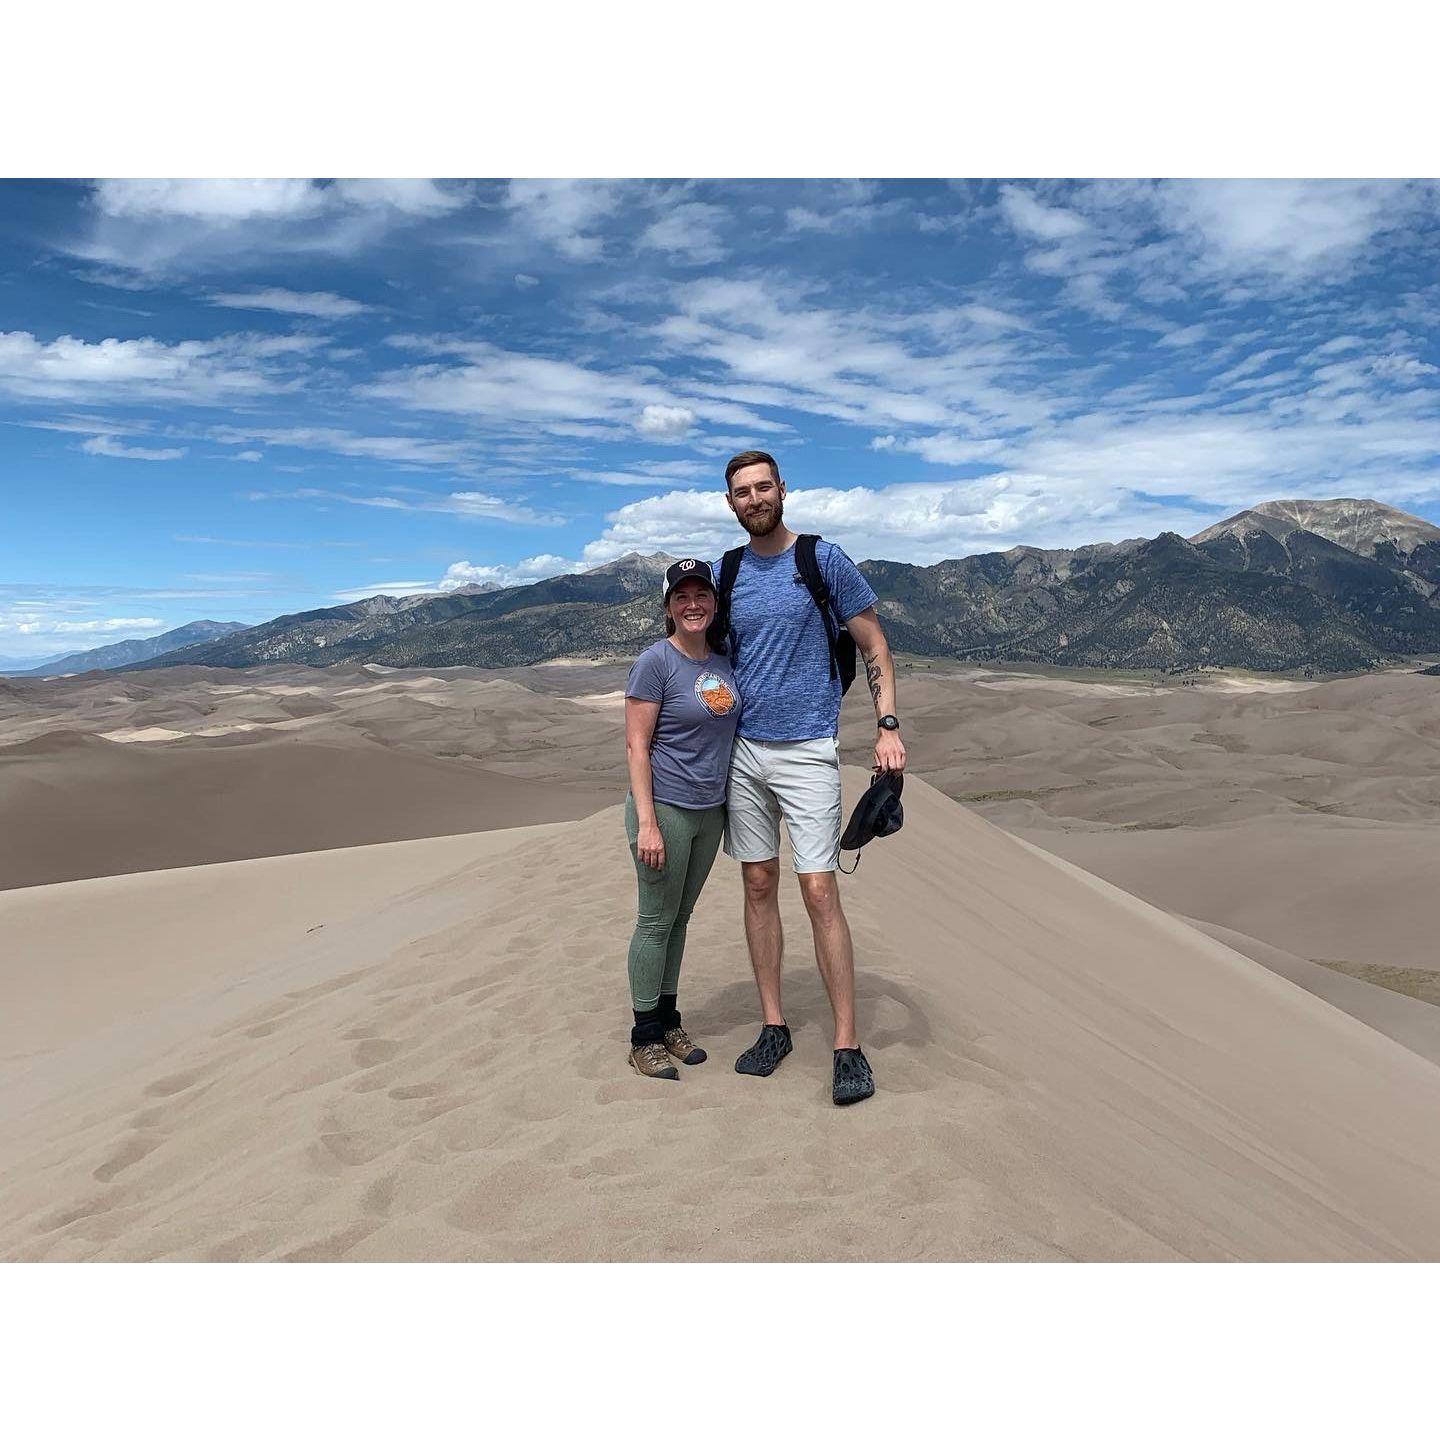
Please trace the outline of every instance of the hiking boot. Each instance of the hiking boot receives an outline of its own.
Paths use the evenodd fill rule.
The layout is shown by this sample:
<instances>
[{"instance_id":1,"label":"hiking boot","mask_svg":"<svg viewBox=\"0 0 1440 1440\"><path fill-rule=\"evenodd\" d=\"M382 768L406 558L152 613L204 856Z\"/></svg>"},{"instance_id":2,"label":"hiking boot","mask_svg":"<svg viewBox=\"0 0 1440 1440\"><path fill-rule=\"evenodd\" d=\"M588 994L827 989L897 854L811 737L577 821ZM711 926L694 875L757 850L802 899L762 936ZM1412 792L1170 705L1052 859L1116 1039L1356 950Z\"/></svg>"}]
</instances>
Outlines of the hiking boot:
<instances>
[{"instance_id":1,"label":"hiking boot","mask_svg":"<svg viewBox=\"0 0 1440 1440\"><path fill-rule=\"evenodd\" d=\"M664 1045L660 1043L650 1043L644 1045L632 1046L629 1053L629 1064L639 1074L646 1077L678 1080L678 1072L672 1063Z\"/></svg>"},{"instance_id":2,"label":"hiking boot","mask_svg":"<svg viewBox=\"0 0 1440 1440\"><path fill-rule=\"evenodd\" d=\"M838 1049L834 1051L832 1097L835 1105L847 1105L869 1098L875 1094L874 1077L867 1059L859 1047L851 1049Z\"/></svg>"},{"instance_id":3,"label":"hiking boot","mask_svg":"<svg viewBox=\"0 0 1440 1440\"><path fill-rule=\"evenodd\" d=\"M688 1066L702 1063L708 1058L705 1050L694 1043L682 1027L677 1025L666 1031L663 1040L663 1047L672 1056Z\"/></svg>"},{"instance_id":4,"label":"hiking boot","mask_svg":"<svg viewBox=\"0 0 1440 1440\"><path fill-rule=\"evenodd\" d=\"M793 1048L788 1026L765 1024L756 1042L736 1060L734 1067L737 1073L769 1077Z\"/></svg>"}]
</instances>

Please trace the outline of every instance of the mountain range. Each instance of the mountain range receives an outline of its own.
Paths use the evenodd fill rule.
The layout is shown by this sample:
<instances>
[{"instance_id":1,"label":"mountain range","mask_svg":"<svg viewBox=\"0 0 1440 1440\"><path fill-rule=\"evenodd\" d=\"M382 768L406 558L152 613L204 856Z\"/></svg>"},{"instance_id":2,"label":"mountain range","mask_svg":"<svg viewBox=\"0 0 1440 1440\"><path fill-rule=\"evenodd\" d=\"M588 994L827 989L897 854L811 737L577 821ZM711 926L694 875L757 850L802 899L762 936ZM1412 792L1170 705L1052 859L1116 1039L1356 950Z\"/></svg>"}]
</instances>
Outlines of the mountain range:
<instances>
[{"instance_id":1,"label":"mountain range","mask_svg":"<svg viewBox=\"0 0 1440 1440\"><path fill-rule=\"evenodd\" d=\"M1271 501L1242 511L1186 539L1175 533L1052 551L1026 546L923 566L881 560L863 562L893 649L918 655L1098 667L1185 669L1207 666L1336 672L1368 669L1402 656L1440 654L1440 527L1373 500ZM509 588L475 587L440 595L382 596L288 616L130 664L127 669L193 664L237 668L276 663L503 667L565 657L629 657L663 633L657 594L660 575L672 556L632 554L592 570Z\"/></svg>"},{"instance_id":2,"label":"mountain range","mask_svg":"<svg viewBox=\"0 0 1440 1440\"><path fill-rule=\"evenodd\" d=\"M89 650L39 660L14 660L9 667L0 665L0 672L28 676L54 676L95 670L122 669L178 649L214 641L247 628L242 622L199 620L181 626L159 635L142 639L119 642Z\"/></svg>"}]
</instances>

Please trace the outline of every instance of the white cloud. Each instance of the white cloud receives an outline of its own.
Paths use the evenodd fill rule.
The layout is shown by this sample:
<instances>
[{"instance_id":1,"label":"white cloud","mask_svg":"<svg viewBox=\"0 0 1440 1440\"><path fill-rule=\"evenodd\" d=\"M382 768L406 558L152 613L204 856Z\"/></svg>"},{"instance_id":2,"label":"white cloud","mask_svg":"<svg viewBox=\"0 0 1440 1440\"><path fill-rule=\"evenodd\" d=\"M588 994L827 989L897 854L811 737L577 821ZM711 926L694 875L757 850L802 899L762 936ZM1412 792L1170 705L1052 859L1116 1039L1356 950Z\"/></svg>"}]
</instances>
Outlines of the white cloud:
<instances>
[{"instance_id":1,"label":"white cloud","mask_svg":"<svg viewBox=\"0 0 1440 1440\"><path fill-rule=\"evenodd\" d=\"M97 182L93 194L93 224L88 235L70 246L71 253L93 265L89 277L108 284L124 284L137 272L151 276L233 269L265 253L347 255L371 245L396 226L417 225L443 216L468 203L468 188L446 188L428 180L341 180L329 184L306 179L254 180L109 180Z\"/></svg>"},{"instance_id":2,"label":"white cloud","mask_svg":"<svg viewBox=\"0 0 1440 1440\"><path fill-rule=\"evenodd\" d=\"M690 407L649 404L643 408L640 418L636 423L637 432L648 438L665 441L676 440L684 437L693 427L696 421L696 414Z\"/></svg>"},{"instance_id":3,"label":"white cloud","mask_svg":"<svg viewBox=\"0 0 1440 1440\"><path fill-rule=\"evenodd\" d=\"M368 312L372 307L329 292L297 292L276 288L255 291L212 294L209 303L226 308L272 312L324 318L346 318Z\"/></svg>"},{"instance_id":4,"label":"white cloud","mask_svg":"<svg viewBox=\"0 0 1440 1440\"><path fill-rule=\"evenodd\" d=\"M510 499L476 491L463 491L450 494L441 509L471 518L484 518L519 524L545 525L563 523L560 517L542 515Z\"/></svg>"},{"instance_id":5,"label":"white cloud","mask_svg":"<svg viewBox=\"0 0 1440 1440\"><path fill-rule=\"evenodd\" d=\"M331 598L345 604L379 595L401 597L416 594L437 593L435 582L420 580L401 580L399 581L375 582L333 592Z\"/></svg>"},{"instance_id":6,"label":"white cloud","mask_svg":"<svg viewBox=\"0 0 1440 1440\"><path fill-rule=\"evenodd\" d=\"M1168 344L1196 343L1198 322L1179 326L1160 307L1194 304L1201 294L1223 309L1265 297L1306 298L1306 287L1344 280L1360 268L1402 245L1416 246L1433 226L1440 193L1431 182L1294 180L1099 181L1046 190L1043 201L1029 188L1003 186L999 211L1031 246L1023 258L1027 270L1056 280L1062 300L1107 323L1154 330ZM1063 208L1049 201L1062 192L1067 200Z\"/></svg>"},{"instance_id":7,"label":"white cloud","mask_svg":"<svg viewBox=\"0 0 1440 1440\"><path fill-rule=\"evenodd\" d=\"M1118 489L1098 497L1089 487L1039 474L1007 473L970 480L846 489L818 488L789 491L785 519L792 530L812 530L839 544L855 559L885 558L920 564L1023 544L1043 546L1074 545L1078 531L1084 541L1116 540L1170 529L1190 533L1215 518L1213 511L1200 506L1164 505ZM611 514L604 534L584 549L586 564L600 564L629 552L716 555L746 539L720 492L676 492L635 502Z\"/></svg>"},{"instance_id":8,"label":"white cloud","mask_svg":"<svg viewBox=\"0 0 1440 1440\"><path fill-rule=\"evenodd\" d=\"M970 304L962 307L959 313L973 324L997 330L1017 330L1026 331L1033 330L1034 326L1027 320L1010 312L1001 310L994 307L980 304Z\"/></svg>"},{"instance_id":9,"label":"white cloud","mask_svg":"<svg viewBox=\"0 0 1440 1440\"><path fill-rule=\"evenodd\" d=\"M294 218L316 214L326 202L322 189L309 179L252 179L100 180L95 187L95 203L105 215L117 218L187 218L221 223L260 218Z\"/></svg>"},{"instance_id":10,"label":"white cloud","mask_svg":"<svg viewBox=\"0 0 1440 1440\"><path fill-rule=\"evenodd\" d=\"M798 206L786 209L785 216L786 228L792 231L802 232L829 232L839 228L839 220L835 214L826 215L806 207Z\"/></svg>"},{"instance_id":11,"label":"white cloud","mask_svg":"<svg viewBox=\"0 0 1440 1440\"><path fill-rule=\"evenodd\" d=\"M715 464L698 461L681 460L677 461L637 461L622 470L573 470L569 472L572 478L579 481L616 486L641 487L653 487L706 479L719 484L723 478L723 469Z\"/></svg>"},{"instance_id":12,"label":"white cloud","mask_svg":"<svg viewBox=\"0 0 1440 1440\"><path fill-rule=\"evenodd\" d=\"M528 289L539 285L540 281L537 277L526 273L517 273L514 277L514 282L517 287L523 289Z\"/></svg>"},{"instance_id":13,"label":"white cloud","mask_svg":"<svg viewBox=\"0 0 1440 1440\"><path fill-rule=\"evenodd\" d=\"M1327 356L1349 350L1363 348L1366 343L1362 337L1355 335L1348 334L1335 337L1317 347L1313 353L1317 356Z\"/></svg>"},{"instance_id":14,"label":"white cloud","mask_svg":"<svg viewBox=\"0 0 1440 1440\"><path fill-rule=\"evenodd\" d=\"M190 179L100 180L95 187L95 206L107 217L123 219L148 218L187 219L223 224L251 220L290 220L311 218L325 211L337 212L347 208L388 209L410 216L443 215L466 204L464 192L443 188L431 179L342 179L326 185L310 179L284 179Z\"/></svg>"},{"instance_id":15,"label":"white cloud","mask_svg":"<svg viewBox=\"0 0 1440 1440\"><path fill-rule=\"evenodd\" d=\"M870 228L882 222L912 212L911 201L900 197L880 201L880 186L873 181L837 181L833 182L811 182L801 191L806 203L790 206L784 212L786 231L793 235L851 233ZM937 227L924 216L917 216L915 222L919 228L932 230Z\"/></svg>"},{"instance_id":16,"label":"white cloud","mask_svg":"<svg viewBox=\"0 0 1440 1440\"><path fill-rule=\"evenodd\" d=\"M479 565L464 561L451 563L439 580L406 580L364 584L335 592L332 598L347 603L377 595L402 596L420 594L445 594L468 586L492 584L503 588L531 583L557 575L578 573L586 567L580 562L549 554L541 554L512 563Z\"/></svg>"},{"instance_id":17,"label":"white cloud","mask_svg":"<svg viewBox=\"0 0 1440 1440\"><path fill-rule=\"evenodd\" d=\"M244 539L187 534L176 534L171 537L176 543L190 543L248 549L272 549L303 550L317 547L324 548L363 548L363 542L316 539L302 542Z\"/></svg>"},{"instance_id":18,"label":"white cloud","mask_svg":"<svg viewBox=\"0 0 1440 1440\"><path fill-rule=\"evenodd\" d=\"M648 385L565 361L507 351L487 344L464 348L469 363L458 366L430 365L386 374L363 391L377 398L392 400L419 409L481 416L512 422L622 421L647 399Z\"/></svg>"},{"instance_id":19,"label":"white cloud","mask_svg":"<svg viewBox=\"0 0 1440 1440\"><path fill-rule=\"evenodd\" d=\"M276 362L312 346L302 337L230 336L215 340L168 343L151 338L133 340L107 339L93 343L68 335L44 343L28 332L0 332L0 388L25 399L81 399L94 404L113 397L197 403L263 393L279 384L272 371Z\"/></svg>"},{"instance_id":20,"label":"white cloud","mask_svg":"<svg viewBox=\"0 0 1440 1440\"><path fill-rule=\"evenodd\" d=\"M505 203L522 229L571 260L588 261L600 258L604 249L603 239L592 232L618 208L620 197L619 187L609 182L586 180L527 180L510 181Z\"/></svg>"},{"instance_id":21,"label":"white cloud","mask_svg":"<svg viewBox=\"0 0 1440 1440\"><path fill-rule=\"evenodd\" d=\"M999 439L971 439L944 433L899 440L892 436L880 437L892 443L882 446L872 441L871 449L887 449L916 454L929 463L952 465L972 464L992 460L1006 450L1006 442Z\"/></svg>"},{"instance_id":22,"label":"white cloud","mask_svg":"<svg viewBox=\"0 0 1440 1440\"><path fill-rule=\"evenodd\" d=\"M1105 415L1086 416L1011 448L1007 460L1102 496L1124 487L1152 494L1194 498L1196 504L1234 508L1272 498L1320 498L1359 493L1394 504L1436 493L1440 486L1440 461L1433 418L1386 410L1372 393L1363 391L1343 393L1323 407L1310 398L1292 415L1277 413L1274 401L1257 413L1214 413L1167 416L1131 421Z\"/></svg>"},{"instance_id":23,"label":"white cloud","mask_svg":"<svg viewBox=\"0 0 1440 1440\"><path fill-rule=\"evenodd\" d=\"M1244 276L1258 274L1293 282L1347 272L1379 233L1411 223L1418 208L1430 202L1424 189L1404 182L1328 180L1185 180L1164 182L1156 192L1160 217L1194 243L1197 262L1208 269Z\"/></svg>"},{"instance_id":24,"label":"white cloud","mask_svg":"<svg viewBox=\"0 0 1440 1440\"><path fill-rule=\"evenodd\" d=\"M172 461L184 458L189 451L185 448L149 448L128 446L108 435L97 435L83 442L80 448L86 454L149 461Z\"/></svg>"},{"instance_id":25,"label":"white cloud","mask_svg":"<svg viewBox=\"0 0 1440 1440\"><path fill-rule=\"evenodd\" d=\"M506 428L536 427L553 434L583 438L628 438L645 419L646 407L656 407L655 425L678 425L678 415L664 413L682 408L678 397L651 376L601 371L571 361L510 351L486 343L437 344L408 337L393 337L391 344L463 357L462 365L428 365L387 373L361 393L417 409L477 417ZM683 405L695 418L762 429L781 429L726 398L685 397Z\"/></svg>"},{"instance_id":26,"label":"white cloud","mask_svg":"<svg viewBox=\"0 0 1440 1440\"><path fill-rule=\"evenodd\" d=\"M331 188L335 198L342 202L365 207L384 207L410 216L427 216L442 215L463 207L467 200L465 192L452 188L443 188L432 179L340 179Z\"/></svg>"},{"instance_id":27,"label":"white cloud","mask_svg":"<svg viewBox=\"0 0 1440 1440\"><path fill-rule=\"evenodd\" d=\"M1285 352L1273 347L1253 352L1221 374L1217 376L1210 382L1213 387L1218 389L1223 388L1247 376L1266 369L1272 361Z\"/></svg>"},{"instance_id":28,"label":"white cloud","mask_svg":"<svg viewBox=\"0 0 1440 1440\"><path fill-rule=\"evenodd\" d=\"M564 524L562 517L539 513L516 501L478 491L456 491L443 496L416 498L404 498L391 494L366 494L307 486L291 491L246 491L241 498L255 502L286 500L330 502L395 511L447 513L469 519L485 519L514 524L549 526Z\"/></svg>"},{"instance_id":29,"label":"white cloud","mask_svg":"<svg viewBox=\"0 0 1440 1440\"><path fill-rule=\"evenodd\" d=\"M726 213L721 206L693 201L676 204L644 230L637 241L638 248L663 250L678 261L693 264L709 264L724 258L726 251L719 238L718 228Z\"/></svg>"},{"instance_id":30,"label":"white cloud","mask_svg":"<svg viewBox=\"0 0 1440 1440\"><path fill-rule=\"evenodd\" d=\"M1058 241L1082 234L1091 228L1089 222L1082 216L1068 209L1042 204L1030 191L1014 185L1002 186L1000 193L1000 206L1002 214L1017 231L1025 236L1045 241Z\"/></svg>"},{"instance_id":31,"label":"white cloud","mask_svg":"<svg viewBox=\"0 0 1440 1440\"><path fill-rule=\"evenodd\" d=\"M512 564L477 565L462 561L452 563L438 583L438 588L444 592L465 586L492 583L503 587L529 583L557 575L578 573L584 568L581 562L549 554L540 554Z\"/></svg>"},{"instance_id":32,"label":"white cloud","mask_svg":"<svg viewBox=\"0 0 1440 1440\"><path fill-rule=\"evenodd\" d=\"M328 452L354 458L378 460L401 465L454 467L467 463L472 457L472 449L462 443L427 439L415 436L363 435L331 427L310 426L275 428L243 428L226 426L209 431L211 438L223 444L252 444L257 442L275 446ZM259 459L255 452L248 450L247 455Z\"/></svg>"},{"instance_id":33,"label":"white cloud","mask_svg":"<svg viewBox=\"0 0 1440 1440\"><path fill-rule=\"evenodd\" d=\"M586 566L598 565L635 550L650 554L662 549L674 554L715 554L744 540L744 533L728 508L722 492L698 491L675 491L629 504L607 516L608 524L601 537L585 547L583 557Z\"/></svg>"},{"instance_id":34,"label":"white cloud","mask_svg":"<svg viewBox=\"0 0 1440 1440\"><path fill-rule=\"evenodd\" d=\"M1185 348L1199 343L1210 334L1210 326L1202 322L1174 328L1160 336L1157 343L1168 348Z\"/></svg>"},{"instance_id":35,"label":"white cloud","mask_svg":"<svg viewBox=\"0 0 1440 1440\"><path fill-rule=\"evenodd\" d=\"M79 620L65 620L29 607L16 607L9 610L0 610L0 634L28 636L101 637L108 639L140 638L162 632L166 627L166 621L150 617L108 617Z\"/></svg>"},{"instance_id":36,"label":"white cloud","mask_svg":"<svg viewBox=\"0 0 1440 1440\"><path fill-rule=\"evenodd\" d=\"M654 328L669 350L724 373L723 382L690 382L685 404L695 395L712 396L750 406L787 407L884 431L900 426L1008 429L1046 419L1055 407L1048 386L1038 381L1026 360L1029 339L958 324L955 310L901 314L871 311L859 306L824 308L805 305L805 291L776 279L702 279L676 288L677 310Z\"/></svg>"}]
</instances>

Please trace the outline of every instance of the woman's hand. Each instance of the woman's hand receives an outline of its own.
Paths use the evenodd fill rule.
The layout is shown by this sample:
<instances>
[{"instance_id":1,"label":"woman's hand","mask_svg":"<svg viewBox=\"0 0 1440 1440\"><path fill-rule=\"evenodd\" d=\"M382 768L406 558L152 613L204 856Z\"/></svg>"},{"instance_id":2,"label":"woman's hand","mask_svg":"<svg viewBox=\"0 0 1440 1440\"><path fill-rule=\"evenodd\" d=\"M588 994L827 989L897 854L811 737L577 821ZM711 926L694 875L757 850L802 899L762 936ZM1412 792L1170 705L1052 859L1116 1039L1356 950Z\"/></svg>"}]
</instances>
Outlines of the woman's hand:
<instances>
[{"instance_id":1,"label":"woman's hand","mask_svg":"<svg viewBox=\"0 0 1440 1440\"><path fill-rule=\"evenodd\" d=\"M665 851L663 837L657 822L652 822L639 824L637 842L637 852L641 861L651 868L658 870L663 869L665 864Z\"/></svg>"}]
</instances>

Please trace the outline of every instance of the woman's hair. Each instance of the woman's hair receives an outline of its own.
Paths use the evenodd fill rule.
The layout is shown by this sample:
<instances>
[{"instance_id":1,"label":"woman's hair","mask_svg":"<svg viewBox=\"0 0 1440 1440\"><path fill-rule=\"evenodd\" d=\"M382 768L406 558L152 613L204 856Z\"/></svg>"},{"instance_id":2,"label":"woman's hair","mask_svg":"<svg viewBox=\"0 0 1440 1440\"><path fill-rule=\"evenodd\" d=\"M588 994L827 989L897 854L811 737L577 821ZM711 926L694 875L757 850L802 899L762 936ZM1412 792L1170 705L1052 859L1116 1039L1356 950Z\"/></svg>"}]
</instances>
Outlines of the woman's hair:
<instances>
[{"instance_id":1,"label":"woman's hair","mask_svg":"<svg viewBox=\"0 0 1440 1440\"><path fill-rule=\"evenodd\" d=\"M717 603L717 612L706 632L707 645L714 654L728 655L728 627L724 622L719 612ZM677 628L667 600L664 617L665 633L667 637L674 636Z\"/></svg>"}]
</instances>

